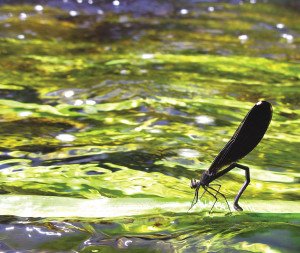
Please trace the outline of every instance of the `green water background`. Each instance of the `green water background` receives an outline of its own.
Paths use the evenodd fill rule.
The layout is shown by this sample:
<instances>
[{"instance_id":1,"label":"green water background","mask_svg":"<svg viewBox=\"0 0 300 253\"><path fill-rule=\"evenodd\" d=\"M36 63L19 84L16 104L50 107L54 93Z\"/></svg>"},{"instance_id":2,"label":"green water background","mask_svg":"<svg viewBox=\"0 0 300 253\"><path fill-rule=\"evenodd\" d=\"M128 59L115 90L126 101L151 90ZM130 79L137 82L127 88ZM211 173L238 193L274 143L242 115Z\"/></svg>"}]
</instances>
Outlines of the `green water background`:
<instances>
[{"instance_id":1,"label":"green water background","mask_svg":"<svg viewBox=\"0 0 300 253\"><path fill-rule=\"evenodd\" d=\"M298 252L300 248L299 162L300 122L299 11L297 1L276 2L246 1L242 4L237 1L218 2L176 1L120 1L118 6L114 1L95 1L79 3L56 1L43 2L17 1L0 5L0 157L0 203L0 247L1 251L62 252ZM272 103L274 112L269 130L257 148L240 162L250 167L252 181L239 202L246 212L229 215L226 205L221 198L212 215L208 213L213 200L206 195L192 211L187 212L194 193L189 187L191 178L199 178L228 140L252 105L262 99ZM217 181L222 184L221 190L228 198L230 204L244 181L244 173L236 169Z\"/></svg>"}]
</instances>

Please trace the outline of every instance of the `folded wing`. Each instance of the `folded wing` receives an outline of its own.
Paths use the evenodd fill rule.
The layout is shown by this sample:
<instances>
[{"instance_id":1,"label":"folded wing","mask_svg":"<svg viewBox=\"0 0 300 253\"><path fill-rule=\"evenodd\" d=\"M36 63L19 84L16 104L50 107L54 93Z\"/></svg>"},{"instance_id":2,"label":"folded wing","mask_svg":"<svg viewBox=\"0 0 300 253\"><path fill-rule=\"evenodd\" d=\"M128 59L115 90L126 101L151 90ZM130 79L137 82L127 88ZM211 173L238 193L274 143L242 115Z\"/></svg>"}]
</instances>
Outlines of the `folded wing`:
<instances>
[{"instance_id":1,"label":"folded wing","mask_svg":"<svg viewBox=\"0 0 300 253\"><path fill-rule=\"evenodd\" d=\"M209 172L214 174L220 169L225 166L237 161L245 156L249 153L256 147L263 137L269 126L272 116L272 107L270 103L266 101L260 101L254 105L254 106L248 113L237 129L232 137L229 141L216 157L208 170Z\"/></svg>"}]
</instances>

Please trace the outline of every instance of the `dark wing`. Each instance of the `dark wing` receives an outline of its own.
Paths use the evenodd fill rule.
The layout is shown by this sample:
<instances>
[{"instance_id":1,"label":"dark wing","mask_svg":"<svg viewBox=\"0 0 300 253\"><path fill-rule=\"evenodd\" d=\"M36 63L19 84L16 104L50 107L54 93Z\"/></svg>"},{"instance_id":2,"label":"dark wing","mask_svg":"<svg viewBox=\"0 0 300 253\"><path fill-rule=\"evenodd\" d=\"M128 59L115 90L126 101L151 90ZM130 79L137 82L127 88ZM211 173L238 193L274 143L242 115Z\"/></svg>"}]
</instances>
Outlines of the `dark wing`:
<instances>
[{"instance_id":1,"label":"dark wing","mask_svg":"<svg viewBox=\"0 0 300 253\"><path fill-rule=\"evenodd\" d=\"M265 101L260 101L254 105L254 106L248 113L230 140L220 152L214 160L209 169L208 168L209 173L216 173L219 169L236 161L242 158L252 151L256 147L263 137L268 127L272 117L272 107L270 103Z\"/></svg>"}]
</instances>

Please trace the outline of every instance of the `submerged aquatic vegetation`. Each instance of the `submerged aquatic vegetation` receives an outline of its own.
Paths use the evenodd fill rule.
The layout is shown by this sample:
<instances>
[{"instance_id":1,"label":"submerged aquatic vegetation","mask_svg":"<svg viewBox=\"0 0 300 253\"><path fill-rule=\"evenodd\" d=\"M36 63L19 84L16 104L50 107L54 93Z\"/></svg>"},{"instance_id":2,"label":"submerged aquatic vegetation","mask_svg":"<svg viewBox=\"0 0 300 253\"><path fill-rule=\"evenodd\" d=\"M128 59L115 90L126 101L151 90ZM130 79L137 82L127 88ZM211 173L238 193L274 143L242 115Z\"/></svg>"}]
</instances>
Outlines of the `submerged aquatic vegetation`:
<instances>
[{"instance_id":1,"label":"submerged aquatic vegetation","mask_svg":"<svg viewBox=\"0 0 300 253\"><path fill-rule=\"evenodd\" d=\"M167 1L163 4L156 1L133 1L130 6L118 1L99 3L88 2L67 4L62 1L52 1L52 5L38 7L34 5L0 5L0 137L1 238L1 250L18 250L41 249L46 251L115 252L121 250L131 252L197 252L201 251L260 252L269 251L296 252L300 247L297 237L299 233L299 158L298 153L299 137L299 38L298 13L282 6L262 3L239 5L213 2ZM259 147L243 159L243 163L251 168L251 185L245 192L241 201L246 212L226 217L226 203L221 201L212 215L207 215L212 201L208 196L191 212L187 212L194 192L189 186L189 178L199 178L201 172L207 169L214 157L227 141L253 103L261 99L269 100L274 105L274 116L268 132ZM243 172L232 170L222 181L222 190L231 202L243 181Z\"/></svg>"}]
</instances>

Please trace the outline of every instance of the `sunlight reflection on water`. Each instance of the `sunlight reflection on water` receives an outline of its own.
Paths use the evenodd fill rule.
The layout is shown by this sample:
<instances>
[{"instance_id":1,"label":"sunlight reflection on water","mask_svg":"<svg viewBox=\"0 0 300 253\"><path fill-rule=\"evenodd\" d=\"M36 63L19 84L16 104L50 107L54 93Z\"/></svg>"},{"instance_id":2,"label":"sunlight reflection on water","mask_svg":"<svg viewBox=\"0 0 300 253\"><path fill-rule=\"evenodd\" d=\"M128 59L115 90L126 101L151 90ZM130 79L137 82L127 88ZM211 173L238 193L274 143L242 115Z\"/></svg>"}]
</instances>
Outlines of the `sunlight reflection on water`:
<instances>
[{"instance_id":1,"label":"sunlight reflection on water","mask_svg":"<svg viewBox=\"0 0 300 253\"><path fill-rule=\"evenodd\" d=\"M1 197L0 251L36 249L56 252L105 250L112 252L120 250L172 252L221 251L292 251L300 244L295 235L299 218L299 158L298 154L299 104L298 46L299 30L295 13L282 5L266 4L261 1L231 1L227 4L216 1L92 1L51 0L47 1L33 1L34 5L9 5L0 6L1 81L0 85ZM246 212L226 216L227 208L223 200L217 202L215 214L207 213L213 203L212 196L204 196L194 209L187 213L194 192L189 186L191 178L199 178L232 134L251 106L260 99L270 100L274 105L274 119L267 134L258 147L240 162L250 167L252 181L241 200ZM244 179L243 172L233 171L220 180L222 191L228 197L231 207L233 199ZM281 230L285 240L281 245L271 240L272 236L279 236Z\"/></svg>"}]
</instances>

